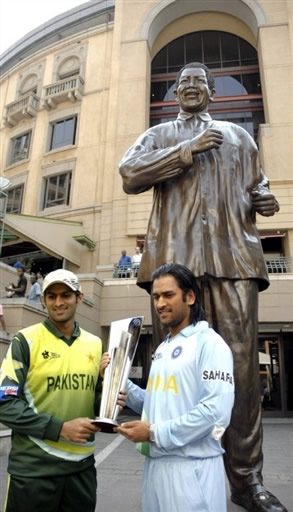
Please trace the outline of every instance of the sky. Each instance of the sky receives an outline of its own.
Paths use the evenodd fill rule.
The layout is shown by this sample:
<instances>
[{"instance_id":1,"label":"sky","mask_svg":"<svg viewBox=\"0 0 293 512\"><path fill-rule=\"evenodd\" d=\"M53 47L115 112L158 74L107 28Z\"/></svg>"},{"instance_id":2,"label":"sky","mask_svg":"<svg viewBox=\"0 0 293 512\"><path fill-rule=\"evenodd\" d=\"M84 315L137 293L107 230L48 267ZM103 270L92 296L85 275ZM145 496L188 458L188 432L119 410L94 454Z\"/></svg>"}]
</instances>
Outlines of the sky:
<instances>
[{"instance_id":1,"label":"sky","mask_svg":"<svg viewBox=\"0 0 293 512\"><path fill-rule=\"evenodd\" d=\"M50 0L48 3L41 0L0 0L0 54L29 32L54 17L76 6L89 0Z\"/></svg>"}]
</instances>

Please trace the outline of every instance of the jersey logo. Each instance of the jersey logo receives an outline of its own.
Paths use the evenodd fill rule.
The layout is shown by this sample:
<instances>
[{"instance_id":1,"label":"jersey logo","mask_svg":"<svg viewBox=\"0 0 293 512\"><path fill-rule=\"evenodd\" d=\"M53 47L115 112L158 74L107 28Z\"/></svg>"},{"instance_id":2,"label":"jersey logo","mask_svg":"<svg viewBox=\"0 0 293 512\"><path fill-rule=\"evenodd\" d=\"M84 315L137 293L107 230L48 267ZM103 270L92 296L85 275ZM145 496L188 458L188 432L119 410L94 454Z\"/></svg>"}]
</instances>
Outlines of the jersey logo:
<instances>
[{"instance_id":1,"label":"jersey logo","mask_svg":"<svg viewBox=\"0 0 293 512\"><path fill-rule=\"evenodd\" d=\"M90 353L86 354L87 359L88 357L88 362L91 363L95 363L95 359L96 359L95 355L91 354L93 353Z\"/></svg>"},{"instance_id":2,"label":"jersey logo","mask_svg":"<svg viewBox=\"0 0 293 512\"><path fill-rule=\"evenodd\" d=\"M156 352L153 358L153 361L157 360L161 358L162 358L162 354L161 352L157 352L157 354Z\"/></svg>"},{"instance_id":3,"label":"jersey logo","mask_svg":"<svg viewBox=\"0 0 293 512\"><path fill-rule=\"evenodd\" d=\"M229 382L232 386L233 384L233 376L229 372L225 372L220 370L204 370L202 373L202 380L220 380L225 382Z\"/></svg>"},{"instance_id":4,"label":"jersey logo","mask_svg":"<svg viewBox=\"0 0 293 512\"><path fill-rule=\"evenodd\" d=\"M49 360L59 358L61 357L60 354L54 353L56 352L50 352L46 350L45 349L42 353L42 355L45 360Z\"/></svg>"},{"instance_id":5,"label":"jersey logo","mask_svg":"<svg viewBox=\"0 0 293 512\"><path fill-rule=\"evenodd\" d=\"M7 396L17 396L19 387L17 386L8 385L6 386L1 386L0 389L0 400L5 398Z\"/></svg>"},{"instance_id":6,"label":"jersey logo","mask_svg":"<svg viewBox=\"0 0 293 512\"><path fill-rule=\"evenodd\" d=\"M178 358L181 354L183 349L182 346L177 346L179 347L176 347L173 351L171 355L172 358L174 359Z\"/></svg>"}]
</instances>

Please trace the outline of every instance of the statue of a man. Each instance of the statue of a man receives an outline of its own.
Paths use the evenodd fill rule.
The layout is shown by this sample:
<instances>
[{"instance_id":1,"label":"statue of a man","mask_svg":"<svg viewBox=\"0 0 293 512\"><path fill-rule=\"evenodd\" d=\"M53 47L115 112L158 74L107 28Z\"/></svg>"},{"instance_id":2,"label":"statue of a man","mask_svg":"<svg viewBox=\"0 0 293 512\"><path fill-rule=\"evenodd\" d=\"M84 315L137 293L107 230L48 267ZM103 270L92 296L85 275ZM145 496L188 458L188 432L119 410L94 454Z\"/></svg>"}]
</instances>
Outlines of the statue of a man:
<instances>
[{"instance_id":1,"label":"statue of a man","mask_svg":"<svg viewBox=\"0 0 293 512\"><path fill-rule=\"evenodd\" d=\"M260 166L257 147L253 139L243 128L232 123L213 120L207 112L215 92L214 78L206 66L200 63L191 63L183 67L177 75L175 95L180 109L177 119L152 127L139 137L123 158L119 167L123 182L124 191L128 194L139 194L154 187L153 205L137 284L151 293L150 285L152 272L162 264L173 262L186 265L199 279L206 318L210 324L225 340L233 351L236 394L231 423L225 435L223 443L226 451L226 471L230 482L232 501L254 512L287 512L279 500L263 487L262 470L263 459L262 448L262 432L258 353L258 292L267 288L269 283L260 240L255 223L255 212L265 216L273 216L280 208L269 188L269 183Z\"/></svg>"}]
</instances>

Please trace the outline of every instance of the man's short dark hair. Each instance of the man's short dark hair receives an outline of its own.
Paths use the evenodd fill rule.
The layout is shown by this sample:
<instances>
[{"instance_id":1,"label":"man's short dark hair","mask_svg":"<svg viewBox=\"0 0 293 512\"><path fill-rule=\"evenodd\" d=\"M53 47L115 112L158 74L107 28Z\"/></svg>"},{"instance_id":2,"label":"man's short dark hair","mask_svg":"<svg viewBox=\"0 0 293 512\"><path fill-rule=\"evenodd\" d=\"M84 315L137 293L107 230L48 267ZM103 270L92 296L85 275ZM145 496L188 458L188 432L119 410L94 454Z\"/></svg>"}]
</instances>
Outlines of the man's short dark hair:
<instances>
[{"instance_id":1,"label":"man's short dark hair","mask_svg":"<svg viewBox=\"0 0 293 512\"><path fill-rule=\"evenodd\" d=\"M211 91L215 90L215 80L214 76L207 66L205 64L198 62L193 62L183 66L179 71L176 77L176 81L175 86L177 90L178 87L180 78L182 73L185 69L194 68L199 68L204 70L206 74L209 89Z\"/></svg>"},{"instance_id":2,"label":"man's short dark hair","mask_svg":"<svg viewBox=\"0 0 293 512\"><path fill-rule=\"evenodd\" d=\"M171 263L169 264L165 264L161 266L153 272L152 277L152 286L156 279L169 275L173 276L183 293L183 297L185 297L188 291L192 290L196 296L196 300L194 304L190 306L190 323L194 325L199 321L204 320L205 317L201 302L201 292L196 279L193 273L185 266L180 264Z\"/></svg>"}]
</instances>

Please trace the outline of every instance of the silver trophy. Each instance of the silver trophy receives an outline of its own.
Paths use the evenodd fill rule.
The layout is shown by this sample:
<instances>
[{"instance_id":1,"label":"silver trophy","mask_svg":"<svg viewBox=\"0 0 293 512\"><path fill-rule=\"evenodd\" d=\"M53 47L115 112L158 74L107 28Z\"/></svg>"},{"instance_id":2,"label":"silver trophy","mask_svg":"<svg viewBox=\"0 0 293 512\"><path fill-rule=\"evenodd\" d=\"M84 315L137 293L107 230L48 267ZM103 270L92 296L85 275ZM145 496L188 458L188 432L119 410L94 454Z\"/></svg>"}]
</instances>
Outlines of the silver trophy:
<instances>
[{"instance_id":1,"label":"silver trophy","mask_svg":"<svg viewBox=\"0 0 293 512\"><path fill-rule=\"evenodd\" d=\"M117 404L118 397L120 390L125 388L126 384L132 365L144 319L142 316L138 316L113 322L112 321L110 331L108 349L111 359L110 363L105 370L103 384L103 386L99 416L92 421L100 427L102 432L113 433L113 428L118 426L117 417L119 413L119 407Z\"/></svg>"}]
</instances>

